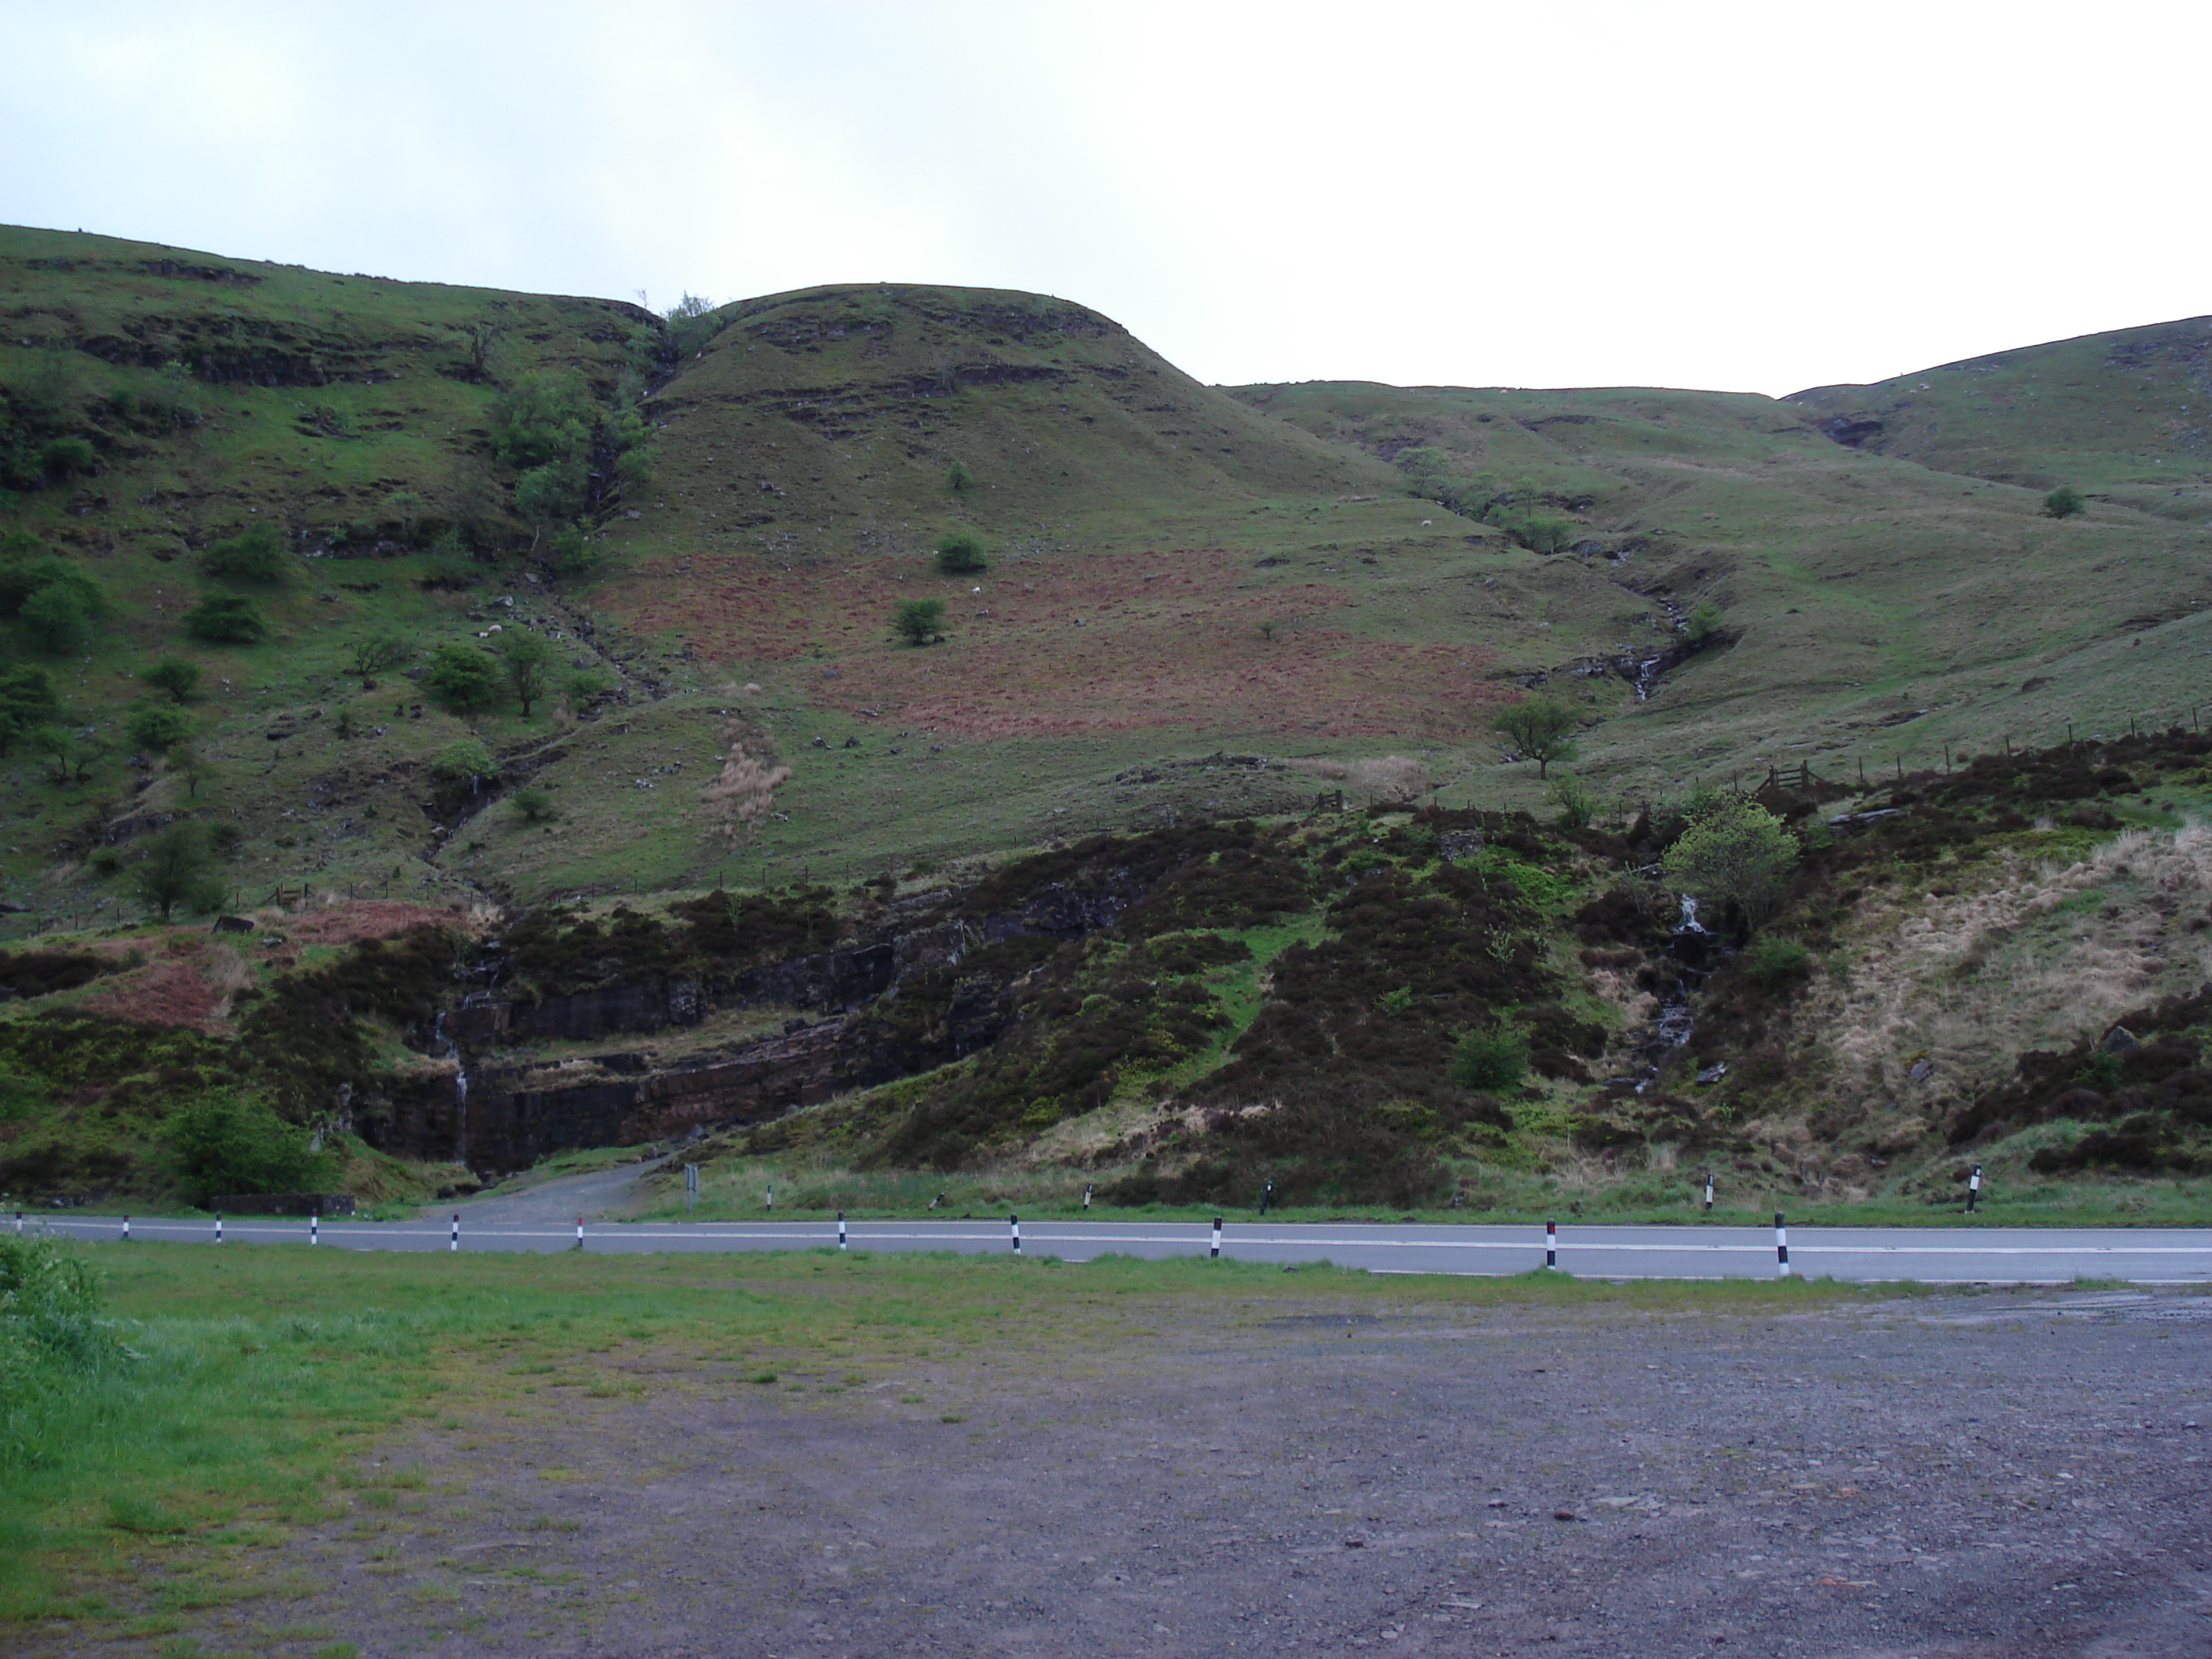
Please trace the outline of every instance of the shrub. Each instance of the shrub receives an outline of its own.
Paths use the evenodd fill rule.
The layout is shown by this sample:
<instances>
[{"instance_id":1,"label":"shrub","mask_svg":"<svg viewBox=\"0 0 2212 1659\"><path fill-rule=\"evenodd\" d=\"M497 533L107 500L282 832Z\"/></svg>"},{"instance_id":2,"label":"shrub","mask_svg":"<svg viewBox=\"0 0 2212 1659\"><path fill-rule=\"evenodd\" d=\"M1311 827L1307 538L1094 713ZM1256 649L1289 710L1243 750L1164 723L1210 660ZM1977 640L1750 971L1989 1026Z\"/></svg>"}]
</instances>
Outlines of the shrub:
<instances>
[{"instance_id":1,"label":"shrub","mask_svg":"<svg viewBox=\"0 0 2212 1659\"><path fill-rule=\"evenodd\" d=\"M25 602L19 614L19 622L32 645L48 654L58 656L79 653L91 642L95 632L93 617L79 594L69 586L53 586L40 589Z\"/></svg>"},{"instance_id":2,"label":"shrub","mask_svg":"<svg viewBox=\"0 0 2212 1659\"><path fill-rule=\"evenodd\" d=\"M251 600L241 596L210 594L183 615L183 627L189 636L204 642L227 644L254 644L266 640L270 629Z\"/></svg>"},{"instance_id":3,"label":"shrub","mask_svg":"<svg viewBox=\"0 0 2212 1659\"><path fill-rule=\"evenodd\" d=\"M198 665L186 659L172 657L162 659L140 677L148 686L168 695L173 703L182 704L191 700L197 693L202 672Z\"/></svg>"},{"instance_id":4,"label":"shrub","mask_svg":"<svg viewBox=\"0 0 2212 1659\"><path fill-rule=\"evenodd\" d=\"M2085 512L2087 504L2084 497L2070 485L2062 485L2049 492L2043 499L2040 509L2045 515L2056 519L2062 519Z\"/></svg>"},{"instance_id":5,"label":"shrub","mask_svg":"<svg viewBox=\"0 0 2212 1659\"><path fill-rule=\"evenodd\" d=\"M960 575L980 572L988 568L988 562L980 541L972 532L951 531L939 538L935 545L937 567L944 574Z\"/></svg>"},{"instance_id":6,"label":"shrub","mask_svg":"<svg viewBox=\"0 0 2212 1659\"><path fill-rule=\"evenodd\" d=\"M5 753L15 739L32 728L52 720L58 713L58 702L48 672L43 668L26 666L0 672L0 753Z\"/></svg>"},{"instance_id":7,"label":"shrub","mask_svg":"<svg viewBox=\"0 0 2212 1659\"><path fill-rule=\"evenodd\" d=\"M902 601L893 617L896 633L910 646L926 646L942 635L945 606L942 599L931 599Z\"/></svg>"},{"instance_id":8,"label":"shrub","mask_svg":"<svg viewBox=\"0 0 2212 1659\"><path fill-rule=\"evenodd\" d=\"M973 474L963 461L955 459L948 469L945 483L948 491L956 494L963 494L973 489L975 483Z\"/></svg>"},{"instance_id":9,"label":"shrub","mask_svg":"<svg viewBox=\"0 0 2212 1659\"><path fill-rule=\"evenodd\" d=\"M423 683L440 702L452 712L464 714L479 712L495 705L501 696L503 677L499 665L489 653L471 645L453 641L441 646L433 653L423 676Z\"/></svg>"},{"instance_id":10,"label":"shrub","mask_svg":"<svg viewBox=\"0 0 2212 1659\"><path fill-rule=\"evenodd\" d=\"M264 1100L228 1088L203 1095L171 1119L166 1138L187 1195L198 1203L223 1194L317 1189L332 1177L335 1159L313 1151L307 1131L284 1121Z\"/></svg>"},{"instance_id":11,"label":"shrub","mask_svg":"<svg viewBox=\"0 0 2212 1659\"><path fill-rule=\"evenodd\" d=\"M25 605L35 594L51 588L60 588L71 593L80 601L88 615L96 620L106 615L106 598L96 581L66 559L49 555L0 568L0 617L18 617Z\"/></svg>"},{"instance_id":12,"label":"shrub","mask_svg":"<svg viewBox=\"0 0 2212 1659\"><path fill-rule=\"evenodd\" d=\"M1686 619L1685 635L1692 645L1701 645L1716 634L1722 623L1723 615L1717 606L1709 601L1703 601L1693 607Z\"/></svg>"},{"instance_id":13,"label":"shrub","mask_svg":"<svg viewBox=\"0 0 2212 1659\"><path fill-rule=\"evenodd\" d=\"M497 774L497 763L485 745L477 738L462 738L447 744L431 759L431 769L434 777L447 786L473 792L482 781Z\"/></svg>"},{"instance_id":14,"label":"shrub","mask_svg":"<svg viewBox=\"0 0 2212 1659\"><path fill-rule=\"evenodd\" d=\"M1564 772L1559 779L1552 781L1548 793L1553 801L1559 809L1559 824L1563 830L1577 830L1587 828L1595 815L1598 806L1597 798L1578 778Z\"/></svg>"},{"instance_id":15,"label":"shrub","mask_svg":"<svg viewBox=\"0 0 2212 1659\"><path fill-rule=\"evenodd\" d=\"M1472 1030L1462 1036L1454 1048L1448 1071L1453 1080L1473 1092L1496 1093L1519 1085L1528 1068L1527 1046L1519 1036L1509 1031Z\"/></svg>"},{"instance_id":16,"label":"shrub","mask_svg":"<svg viewBox=\"0 0 2212 1659\"><path fill-rule=\"evenodd\" d=\"M211 544L201 558L202 568L210 575L227 581L270 586L282 582L286 575L283 538L273 525L259 522L236 535Z\"/></svg>"},{"instance_id":17,"label":"shrub","mask_svg":"<svg viewBox=\"0 0 2212 1659\"><path fill-rule=\"evenodd\" d=\"M147 841L147 857L136 869L132 884L141 897L158 912L162 923L167 923L178 905L203 913L221 908L226 899L226 887L216 873L208 832L197 823L186 820L175 823Z\"/></svg>"},{"instance_id":18,"label":"shrub","mask_svg":"<svg viewBox=\"0 0 2212 1659\"><path fill-rule=\"evenodd\" d=\"M491 446L499 461L520 470L533 469L550 463L582 459L588 449L598 415L581 374L573 371L532 374L495 400L492 411Z\"/></svg>"},{"instance_id":19,"label":"shrub","mask_svg":"<svg viewBox=\"0 0 2212 1659\"><path fill-rule=\"evenodd\" d=\"M564 693L572 708L585 708L615 690L615 682L608 673L598 668L586 668L569 673L564 684Z\"/></svg>"},{"instance_id":20,"label":"shrub","mask_svg":"<svg viewBox=\"0 0 2212 1659\"><path fill-rule=\"evenodd\" d=\"M558 811L549 791L542 787L532 786L516 790L510 798L516 811L526 823L534 824L550 822L558 817Z\"/></svg>"},{"instance_id":21,"label":"shrub","mask_svg":"<svg viewBox=\"0 0 2212 1659\"><path fill-rule=\"evenodd\" d=\"M1760 987L1771 990L1780 989L1809 974L1813 964L1813 957L1806 946L1797 941L1767 936L1758 940L1741 958L1744 973Z\"/></svg>"},{"instance_id":22,"label":"shrub","mask_svg":"<svg viewBox=\"0 0 2212 1659\"><path fill-rule=\"evenodd\" d=\"M155 705L139 708L131 714L127 729L131 743L147 753L161 756L191 739L195 726L190 716L174 705Z\"/></svg>"},{"instance_id":23,"label":"shrub","mask_svg":"<svg viewBox=\"0 0 2212 1659\"><path fill-rule=\"evenodd\" d=\"M350 647L351 672L366 684L377 675L399 665L413 654L411 646L396 632L385 630L360 638Z\"/></svg>"},{"instance_id":24,"label":"shrub","mask_svg":"<svg viewBox=\"0 0 2212 1659\"><path fill-rule=\"evenodd\" d=\"M1537 759L1541 780L1553 761L1574 759L1577 750L1572 738L1579 721L1573 709L1555 699L1531 696L1504 706L1492 713L1491 726L1510 739L1521 757Z\"/></svg>"},{"instance_id":25,"label":"shrub","mask_svg":"<svg viewBox=\"0 0 2212 1659\"><path fill-rule=\"evenodd\" d=\"M73 473L90 473L97 464L97 453L91 443L81 436L69 435L51 439L40 451L40 468L50 480L59 482Z\"/></svg>"}]
</instances>

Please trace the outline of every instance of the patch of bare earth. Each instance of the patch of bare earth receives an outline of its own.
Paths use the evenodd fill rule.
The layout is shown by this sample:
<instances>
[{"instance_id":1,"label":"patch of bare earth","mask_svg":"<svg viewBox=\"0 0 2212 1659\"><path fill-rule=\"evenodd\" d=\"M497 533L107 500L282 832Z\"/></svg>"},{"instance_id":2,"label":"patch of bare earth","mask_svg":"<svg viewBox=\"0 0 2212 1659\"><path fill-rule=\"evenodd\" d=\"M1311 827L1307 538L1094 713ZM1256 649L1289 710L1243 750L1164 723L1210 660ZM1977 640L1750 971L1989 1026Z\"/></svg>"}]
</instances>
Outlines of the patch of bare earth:
<instances>
[{"instance_id":1,"label":"patch of bare earth","mask_svg":"<svg viewBox=\"0 0 2212 1659\"><path fill-rule=\"evenodd\" d=\"M1184 726L1324 737L1465 734L1502 690L1485 675L1492 657L1476 646L1383 641L1328 627L1328 614L1349 602L1341 588L1322 582L1250 588L1245 556L1224 550L1097 554L1055 563L1023 562L962 581L919 574L911 558L785 572L751 559L698 556L688 576L653 568L626 588L632 627L681 634L708 659L780 661L818 653L829 673L808 683L815 701L850 713L868 710L963 737L1042 736ZM890 643L890 617L902 600L945 599L947 641L921 648Z\"/></svg>"},{"instance_id":2,"label":"patch of bare earth","mask_svg":"<svg viewBox=\"0 0 2212 1659\"><path fill-rule=\"evenodd\" d=\"M467 1490L386 1531L322 1530L285 1551L313 1592L280 1617L329 1626L372 1654L634 1656L1105 1655L1340 1652L1980 1659L2212 1654L2212 1480L2208 1480L2209 1303L1965 1295L1760 1317L1706 1310L1645 1315L1266 1297L1230 1308L1149 1302L1115 1333L1057 1346L1018 1340L959 1362L918 1362L841 1394L835 1367L804 1361L772 1388L748 1384L737 1366L664 1354L598 1373L599 1399L571 1375L515 1417L486 1407L469 1426L378 1452ZM253 1613L205 1632L211 1647L252 1638Z\"/></svg>"}]
</instances>

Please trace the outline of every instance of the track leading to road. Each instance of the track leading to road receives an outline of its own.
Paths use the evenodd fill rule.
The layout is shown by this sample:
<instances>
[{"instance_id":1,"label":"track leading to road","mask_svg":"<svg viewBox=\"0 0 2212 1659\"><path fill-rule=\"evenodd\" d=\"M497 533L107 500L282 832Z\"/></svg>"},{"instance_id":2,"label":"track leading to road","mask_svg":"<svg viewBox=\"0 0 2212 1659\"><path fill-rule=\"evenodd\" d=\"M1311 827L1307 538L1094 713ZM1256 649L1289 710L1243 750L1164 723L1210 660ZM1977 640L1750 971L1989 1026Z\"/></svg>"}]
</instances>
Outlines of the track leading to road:
<instances>
[{"instance_id":1,"label":"track leading to road","mask_svg":"<svg viewBox=\"0 0 2212 1659\"><path fill-rule=\"evenodd\" d=\"M2054 1283L2089 1277L2171 1284L2212 1281L2212 1230L1798 1227L1789 1239L1789 1270L1802 1276L1868 1282L1908 1279L1929 1283ZM1227 1259L1291 1265L1323 1261L1376 1272L1505 1275L1545 1267L1547 1243L1541 1226L1291 1224L1244 1220L1224 1227L1219 1252ZM1561 1227L1555 1260L1559 1270L1594 1278L1774 1278L1783 1272L1772 1230L1698 1225ZM319 1221L312 1231L319 1248L440 1251L556 1252L579 1249L579 1225L533 1219L487 1220L466 1215L402 1222ZM708 1252L838 1248L839 1223L814 1219L781 1222L583 1223L580 1248L592 1253ZM1154 1258L1209 1254L1212 1231L1202 1222L1065 1221L1022 1222L1018 1231L1023 1254L1080 1261L1110 1253ZM1009 1219L855 1221L843 1230L851 1249L1012 1254L1014 1231ZM312 1230L306 1220L252 1217L222 1223L224 1244L308 1244ZM119 1216L28 1216L21 1224L59 1237L113 1242L124 1235ZM129 1225L132 1240L215 1243L213 1221L135 1218Z\"/></svg>"}]
</instances>

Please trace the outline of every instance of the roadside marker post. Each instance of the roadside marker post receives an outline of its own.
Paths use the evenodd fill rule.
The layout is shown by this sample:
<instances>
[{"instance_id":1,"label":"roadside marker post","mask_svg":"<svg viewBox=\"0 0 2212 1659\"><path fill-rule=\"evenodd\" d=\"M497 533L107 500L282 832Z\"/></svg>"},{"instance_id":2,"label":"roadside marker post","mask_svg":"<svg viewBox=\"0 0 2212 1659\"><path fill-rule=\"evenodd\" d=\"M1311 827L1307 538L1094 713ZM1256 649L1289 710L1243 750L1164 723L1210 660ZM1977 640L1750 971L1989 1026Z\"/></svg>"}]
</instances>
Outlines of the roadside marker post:
<instances>
[{"instance_id":1,"label":"roadside marker post","mask_svg":"<svg viewBox=\"0 0 2212 1659\"><path fill-rule=\"evenodd\" d=\"M1217 1259L1220 1256L1223 1234L1223 1218L1217 1214L1212 1222L1210 1253L1210 1259Z\"/></svg>"},{"instance_id":2,"label":"roadside marker post","mask_svg":"<svg viewBox=\"0 0 2212 1659\"><path fill-rule=\"evenodd\" d=\"M580 1252L585 1250L585 1229L584 1218L578 1216L575 1224L575 1237L573 1249Z\"/></svg>"},{"instance_id":3,"label":"roadside marker post","mask_svg":"<svg viewBox=\"0 0 2212 1659\"><path fill-rule=\"evenodd\" d=\"M1785 1278L1790 1276L1787 1237L1784 1214L1778 1210L1774 1221L1778 1277Z\"/></svg>"},{"instance_id":4,"label":"roadside marker post","mask_svg":"<svg viewBox=\"0 0 2212 1659\"><path fill-rule=\"evenodd\" d=\"M1087 1182L1083 1194L1082 1207L1087 1212L1091 1206L1095 1183Z\"/></svg>"},{"instance_id":5,"label":"roadside marker post","mask_svg":"<svg viewBox=\"0 0 2212 1659\"><path fill-rule=\"evenodd\" d=\"M764 1200L764 1210L772 1212L773 1206L773 1195L774 1190L772 1183L767 1187Z\"/></svg>"},{"instance_id":6,"label":"roadside marker post","mask_svg":"<svg viewBox=\"0 0 2212 1659\"><path fill-rule=\"evenodd\" d=\"M1978 1200L1982 1181L1982 1165L1977 1163L1972 1169L1968 1185L1968 1191L1966 1212L1969 1214L1975 1213L1978 1206Z\"/></svg>"},{"instance_id":7,"label":"roadside marker post","mask_svg":"<svg viewBox=\"0 0 2212 1659\"><path fill-rule=\"evenodd\" d=\"M837 1212L838 1247L841 1251L848 1249L848 1238L846 1219L843 1211Z\"/></svg>"},{"instance_id":8,"label":"roadside marker post","mask_svg":"<svg viewBox=\"0 0 2212 1659\"><path fill-rule=\"evenodd\" d=\"M215 1217L215 1242L218 1244L222 1243L224 1239L222 1215L218 1212Z\"/></svg>"},{"instance_id":9,"label":"roadside marker post","mask_svg":"<svg viewBox=\"0 0 2212 1659\"><path fill-rule=\"evenodd\" d=\"M1012 1253L1018 1255L1022 1253L1022 1249L1018 1214L1010 1214L1010 1231Z\"/></svg>"},{"instance_id":10,"label":"roadside marker post","mask_svg":"<svg viewBox=\"0 0 2212 1659\"><path fill-rule=\"evenodd\" d=\"M125 1243L131 1242L131 1216L126 1213L122 1218L121 1242Z\"/></svg>"},{"instance_id":11,"label":"roadside marker post","mask_svg":"<svg viewBox=\"0 0 2212 1659\"><path fill-rule=\"evenodd\" d=\"M1265 1183L1259 1211L1260 1214L1264 1217L1267 1212L1271 1204L1274 1184L1271 1180Z\"/></svg>"},{"instance_id":12,"label":"roadside marker post","mask_svg":"<svg viewBox=\"0 0 2212 1659\"><path fill-rule=\"evenodd\" d=\"M459 1246L460 1218L458 1212L454 1212L452 1217L451 1228L449 1237L449 1252L458 1252Z\"/></svg>"},{"instance_id":13,"label":"roadside marker post","mask_svg":"<svg viewBox=\"0 0 2212 1659\"><path fill-rule=\"evenodd\" d=\"M1712 1172L1709 1170L1705 1176L1704 1197L1704 1209L1708 1213L1712 1210L1714 1203L1715 1181Z\"/></svg>"},{"instance_id":14,"label":"roadside marker post","mask_svg":"<svg viewBox=\"0 0 2212 1659\"><path fill-rule=\"evenodd\" d=\"M319 1212L311 1210L309 1242L311 1248L319 1244Z\"/></svg>"},{"instance_id":15,"label":"roadside marker post","mask_svg":"<svg viewBox=\"0 0 2212 1659\"><path fill-rule=\"evenodd\" d=\"M685 1183L685 1198L687 1212L696 1207L700 1190L700 1179L698 1165L687 1163L684 1167Z\"/></svg>"},{"instance_id":16,"label":"roadside marker post","mask_svg":"<svg viewBox=\"0 0 2212 1659\"><path fill-rule=\"evenodd\" d=\"M1547 1219L1546 1225L1546 1254L1545 1267L1548 1269L1555 1269L1557 1266L1557 1230L1555 1221Z\"/></svg>"}]
</instances>

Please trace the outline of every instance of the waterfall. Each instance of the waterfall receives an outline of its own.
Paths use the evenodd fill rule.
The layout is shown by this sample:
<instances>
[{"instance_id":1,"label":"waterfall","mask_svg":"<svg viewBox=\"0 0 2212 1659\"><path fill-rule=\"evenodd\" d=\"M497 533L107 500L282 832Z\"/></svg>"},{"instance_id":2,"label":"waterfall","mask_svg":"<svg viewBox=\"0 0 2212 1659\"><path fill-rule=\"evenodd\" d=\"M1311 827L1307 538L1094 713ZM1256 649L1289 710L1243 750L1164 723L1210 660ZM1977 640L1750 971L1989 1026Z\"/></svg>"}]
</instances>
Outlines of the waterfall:
<instances>
[{"instance_id":1,"label":"waterfall","mask_svg":"<svg viewBox=\"0 0 2212 1659\"><path fill-rule=\"evenodd\" d=\"M466 1165L468 1153L467 1109L468 1077L463 1055L457 1044L447 1036L445 1030L446 1013L440 1010L434 1024L433 1050L451 1055L457 1061L454 1080L456 1130L454 1162Z\"/></svg>"},{"instance_id":2,"label":"waterfall","mask_svg":"<svg viewBox=\"0 0 2212 1659\"><path fill-rule=\"evenodd\" d=\"M1640 1046L1644 1060L1633 1074L1613 1081L1633 1083L1636 1094L1643 1095L1650 1089L1667 1058L1689 1041L1695 1026L1689 999L1706 978L1705 961L1714 938L1698 920L1698 901L1686 893L1680 896L1677 923L1670 932L1667 954L1674 969L1672 989L1662 994L1658 1014Z\"/></svg>"}]
</instances>

